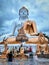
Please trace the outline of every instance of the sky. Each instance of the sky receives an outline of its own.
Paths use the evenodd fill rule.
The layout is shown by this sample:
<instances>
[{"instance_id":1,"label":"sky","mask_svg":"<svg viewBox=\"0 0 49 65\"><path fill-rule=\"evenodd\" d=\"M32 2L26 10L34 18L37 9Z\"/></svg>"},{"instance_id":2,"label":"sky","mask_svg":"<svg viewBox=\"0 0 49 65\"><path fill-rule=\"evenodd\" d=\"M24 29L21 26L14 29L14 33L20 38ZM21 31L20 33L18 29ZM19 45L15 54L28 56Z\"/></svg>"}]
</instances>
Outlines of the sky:
<instances>
[{"instance_id":1,"label":"sky","mask_svg":"<svg viewBox=\"0 0 49 65\"><path fill-rule=\"evenodd\" d=\"M7 34L8 35L12 33L13 32L13 28L14 28L16 22L16 25L20 24L26 22L22 20L19 20L19 9L23 7L24 6L28 9L29 13L29 20L35 21L36 22L37 30L38 32L42 32L49 36L49 0L0 0L0 35L4 34L5 36ZM16 29L15 34L16 36L18 33L17 29L19 28L19 25ZM20 27L21 27L21 26L20 25Z\"/></svg>"}]
</instances>

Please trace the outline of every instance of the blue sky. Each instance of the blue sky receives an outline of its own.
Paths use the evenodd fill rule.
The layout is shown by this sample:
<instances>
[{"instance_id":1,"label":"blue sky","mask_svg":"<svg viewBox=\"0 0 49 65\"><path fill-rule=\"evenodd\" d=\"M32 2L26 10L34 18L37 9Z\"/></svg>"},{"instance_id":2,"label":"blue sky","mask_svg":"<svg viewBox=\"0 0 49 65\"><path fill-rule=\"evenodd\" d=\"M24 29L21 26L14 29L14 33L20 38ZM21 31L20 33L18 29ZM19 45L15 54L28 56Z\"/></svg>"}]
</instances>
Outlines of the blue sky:
<instances>
[{"instance_id":1,"label":"blue sky","mask_svg":"<svg viewBox=\"0 0 49 65\"><path fill-rule=\"evenodd\" d=\"M19 24L24 21L21 20L20 22L19 17L19 9L24 6L29 10L29 20L32 20L36 22L37 26L37 28L38 32L42 32L47 33L45 34L49 36L49 0L0 0L0 36L2 33L6 33L11 34L13 30L14 26L14 23ZM18 34L17 29L15 33L17 35Z\"/></svg>"}]
</instances>

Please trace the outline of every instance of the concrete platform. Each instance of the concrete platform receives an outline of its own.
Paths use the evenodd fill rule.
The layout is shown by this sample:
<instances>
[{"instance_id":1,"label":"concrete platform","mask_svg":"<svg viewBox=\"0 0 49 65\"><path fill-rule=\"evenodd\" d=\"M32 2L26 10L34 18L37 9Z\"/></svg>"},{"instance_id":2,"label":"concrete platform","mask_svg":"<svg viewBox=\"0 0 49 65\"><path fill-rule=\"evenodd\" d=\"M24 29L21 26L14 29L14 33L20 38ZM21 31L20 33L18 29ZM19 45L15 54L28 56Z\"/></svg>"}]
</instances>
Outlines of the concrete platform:
<instances>
[{"instance_id":1,"label":"concrete platform","mask_svg":"<svg viewBox=\"0 0 49 65\"><path fill-rule=\"evenodd\" d=\"M19 60L21 59L15 59L17 58L13 59L13 62L7 62L7 59L0 59L0 65L49 65L49 59L46 59L42 58L44 59L38 58L36 57L38 56L33 56L33 58L29 58L25 60L23 59Z\"/></svg>"}]
</instances>

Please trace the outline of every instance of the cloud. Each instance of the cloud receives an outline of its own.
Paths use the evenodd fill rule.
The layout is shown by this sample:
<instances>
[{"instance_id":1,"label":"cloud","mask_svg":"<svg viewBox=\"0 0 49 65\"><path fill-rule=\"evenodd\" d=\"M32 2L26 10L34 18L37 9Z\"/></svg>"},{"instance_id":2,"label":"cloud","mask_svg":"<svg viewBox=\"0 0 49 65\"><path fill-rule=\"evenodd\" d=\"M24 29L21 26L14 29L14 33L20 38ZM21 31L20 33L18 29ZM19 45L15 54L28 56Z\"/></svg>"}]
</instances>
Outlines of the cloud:
<instances>
[{"instance_id":1,"label":"cloud","mask_svg":"<svg viewBox=\"0 0 49 65\"><path fill-rule=\"evenodd\" d=\"M37 26L38 32L40 31L44 31L47 32L48 35L49 30L48 32L49 28L49 0L7 0L9 1L5 0L0 0L0 22L1 26L0 24L0 30L1 32L0 33L2 33L2 31L6 32L10 32L11 29L13 29L15 21L16 23L17 24L22 22L24 21L20 21L19 18L19 9L23 6L25 6L29 11L29 19L34 20L36 22ZM3 27L4 25L4 29ZM2 30L2 28L3 28L3 29ZM4 30L5 30L6 31L4 31Z\"/></svg>"}]
</instances>

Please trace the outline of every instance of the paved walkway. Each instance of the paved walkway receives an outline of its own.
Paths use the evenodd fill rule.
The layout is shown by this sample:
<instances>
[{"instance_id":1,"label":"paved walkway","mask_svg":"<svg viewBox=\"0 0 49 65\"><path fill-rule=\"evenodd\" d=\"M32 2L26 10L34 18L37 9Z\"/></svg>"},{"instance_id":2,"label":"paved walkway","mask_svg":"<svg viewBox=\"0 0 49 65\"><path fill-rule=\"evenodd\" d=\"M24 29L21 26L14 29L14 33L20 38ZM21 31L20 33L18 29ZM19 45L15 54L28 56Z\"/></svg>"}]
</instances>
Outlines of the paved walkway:
<instances>
[{"instance_id":1,"label":"paved walkway","mask_svg":"<svg viewBox=\"0 0 49 65\"><path fill-rule=\"evenodd\" d=\"M13 62L5 62L5 59L0 59L0 65L49 65L49 59L43 59L43 60L45 60L45 62L42 61L42 59L39 59L35 56L33 58L30 58L25 60L24 59L18 60L18 59L14 59ZM47 62L46 60L48 60ZM40 60L40 61L39 60Z\"/></svg>"}]
</instances>

